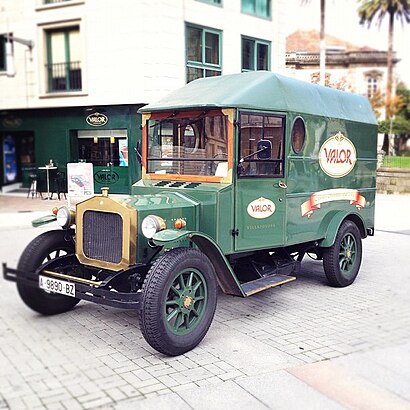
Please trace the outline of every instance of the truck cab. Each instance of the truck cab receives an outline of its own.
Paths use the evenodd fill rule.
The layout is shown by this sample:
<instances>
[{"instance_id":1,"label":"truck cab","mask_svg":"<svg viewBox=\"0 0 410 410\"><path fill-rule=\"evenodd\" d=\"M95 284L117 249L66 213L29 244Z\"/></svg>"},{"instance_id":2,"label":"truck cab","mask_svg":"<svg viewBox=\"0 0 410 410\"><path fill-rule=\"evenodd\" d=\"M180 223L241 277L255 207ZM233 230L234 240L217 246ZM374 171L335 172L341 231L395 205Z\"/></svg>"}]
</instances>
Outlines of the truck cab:
<instances>
[{"instance_id":1,"label":"truck cab","mask_svg":"<svg viewBox=\"0 0 410 410\"><path fill-rule=\"evenodd\" d=\"M300 272L304 255L308 253L323 261L324 269L330 285L340 287L351 285L359 272L362 256L362 239L374 234L374 224L377 124L368 100L363 97L295 80L269 72L251 72L240 74L196 80L158 102L142 108L142 144L137 149L142 168L142 179L132 186L130 196L111 197L106 188L101 195L79 203L75 210L60 209L56 217L63 229L65 239L71 238L63 256L44 262L44 257L57 239L61 247L64 242L56 232L28 247L20 260L18 269L5 268L5 277L16 281L22 299L34 310L49 314L67 310L83 299L112 306L139 309L141 330L148 343L160 352L171 355L181 354L195 347L208 332L216 307L217 286L230 295L248 297L257 292L293 281ZM63 293L68 284L73 286L73 293ZM44 253L32 263L32 255Z\"/></svg>"}]
</instances>

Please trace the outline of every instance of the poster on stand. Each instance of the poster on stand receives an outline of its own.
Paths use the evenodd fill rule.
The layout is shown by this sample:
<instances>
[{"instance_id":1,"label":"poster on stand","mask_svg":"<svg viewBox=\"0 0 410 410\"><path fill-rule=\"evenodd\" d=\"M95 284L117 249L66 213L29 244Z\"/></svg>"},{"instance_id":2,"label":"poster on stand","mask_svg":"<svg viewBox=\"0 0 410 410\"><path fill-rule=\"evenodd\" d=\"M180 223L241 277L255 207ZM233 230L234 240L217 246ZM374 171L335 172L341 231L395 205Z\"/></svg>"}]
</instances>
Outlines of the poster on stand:
<instances>
[{"instance_id":1,"label":"poster on stand","mask_svg":"<svg viewBox=\"0 0 410 410\"><path fill-rule=\"evenodd\" d=\"M68 191L69 205L77 203L94 195L93 163L85 163L79 162L81 163L67 163L67 179Z\"/></svg>"}]
</instances>

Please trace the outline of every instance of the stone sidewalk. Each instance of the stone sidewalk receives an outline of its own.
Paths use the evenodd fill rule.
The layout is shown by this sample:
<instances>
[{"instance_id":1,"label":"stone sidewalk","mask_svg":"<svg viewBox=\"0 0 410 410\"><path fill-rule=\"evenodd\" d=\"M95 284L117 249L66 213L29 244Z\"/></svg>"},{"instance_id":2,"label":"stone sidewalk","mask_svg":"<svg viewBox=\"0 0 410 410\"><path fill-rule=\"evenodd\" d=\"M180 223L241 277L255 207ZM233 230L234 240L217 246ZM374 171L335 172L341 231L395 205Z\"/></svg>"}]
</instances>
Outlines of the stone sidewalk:
<instances>
[{"instance_id":1,"label":"stone sidewalk","mask_svg":"<svg viewBox=\"0 0 410 410\"><path fill-rule=\"evenodd\" d=\"M215 319L204 341L194 350L176 358L170 358L157 353L147 345L140 332L136 312L123 311L82 302L72 311L59 316L43 317L35 314L23 305L12 283L0 280L0 408L23 409L86 409L90 408L115 409L214 409L224 407L243 409L289 408L318 409L410 409L410 272L408 268L408 254L410 246L409 196L377 196L376 235L364 241L364 257L361 271L355 283L347 288L337 289L327 286L321 263L305 258L297 281L244 299L219 294ZM47 228L31 229L21 222L22 216L49 211L36 209L29 213L0 212L0 259L14 267L23 247L30 239ZM14 224L4 225L5 219L9 220L13 214ZM0 196L0 210L4 203Z\"/></svg>"}]
</instances>

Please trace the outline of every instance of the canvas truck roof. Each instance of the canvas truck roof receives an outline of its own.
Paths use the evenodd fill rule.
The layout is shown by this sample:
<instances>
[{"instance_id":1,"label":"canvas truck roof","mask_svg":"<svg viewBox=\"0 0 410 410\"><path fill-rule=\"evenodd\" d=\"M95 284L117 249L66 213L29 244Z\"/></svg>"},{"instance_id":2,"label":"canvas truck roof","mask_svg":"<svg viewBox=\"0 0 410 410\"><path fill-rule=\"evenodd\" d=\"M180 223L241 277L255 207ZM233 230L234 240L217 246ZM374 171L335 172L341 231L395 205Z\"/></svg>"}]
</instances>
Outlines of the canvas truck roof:
<instances>
[{"instance_id":1,"label":"canvas truck roof","mask_svg":"<svg viewBox=\"0 0 410 410\"><path fill-rule=\"evenodd\" d=\"M198 79L177 90L155 103L150 104L140 109L140 113L178 110L186 108L236 108L255 110L280 111L286 111L309 114L325 117L332 117L364 123L377 124L373 111L367 98L362 96L294 79L266 71L255 71L245 73Z\"/></svg>"}]
</instances>

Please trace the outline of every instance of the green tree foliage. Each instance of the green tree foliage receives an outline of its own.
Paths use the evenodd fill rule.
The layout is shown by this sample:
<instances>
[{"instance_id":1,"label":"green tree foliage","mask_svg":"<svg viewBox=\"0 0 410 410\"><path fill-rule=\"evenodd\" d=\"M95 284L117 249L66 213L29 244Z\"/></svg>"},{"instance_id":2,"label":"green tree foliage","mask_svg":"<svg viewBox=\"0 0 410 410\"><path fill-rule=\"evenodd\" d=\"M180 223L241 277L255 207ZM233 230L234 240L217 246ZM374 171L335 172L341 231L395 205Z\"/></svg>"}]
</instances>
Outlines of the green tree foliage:
<instances>
[{"instance_id":1,"label":"green tree foliage","mask_svg":"<svg viewBox=\"0 0 410 410\"><path fill-rule=\"evenodd\" d=\"M387 15L389 21L388 34L388 44L387 67L387 78L386 101L386 112L389 118L392 114L389 109L392 104L393 74L393 60L394 24L395 18L402 22L410 23L410 0L359 0L359 7L358 12L360 19L360 24L367 24L369 28L375 19L379 26Z\"/></svg>"},{"instance_id":2,"label":"green tree foliage","mask_svg":"<svg viewBox=\"0 0 410 410\"><path fill-rule=\"evenodd\" d=\"M392 120L389 119L379 122L379 133L389 134L392 133L398 135L398 149L405 149L401 147L406 146L406 142L410 137L410 90L406 87L404 83L399 83L396 92L396 100L397 102L395 106L392 110L395 116Z\"/></svg>"}]
</instances>

